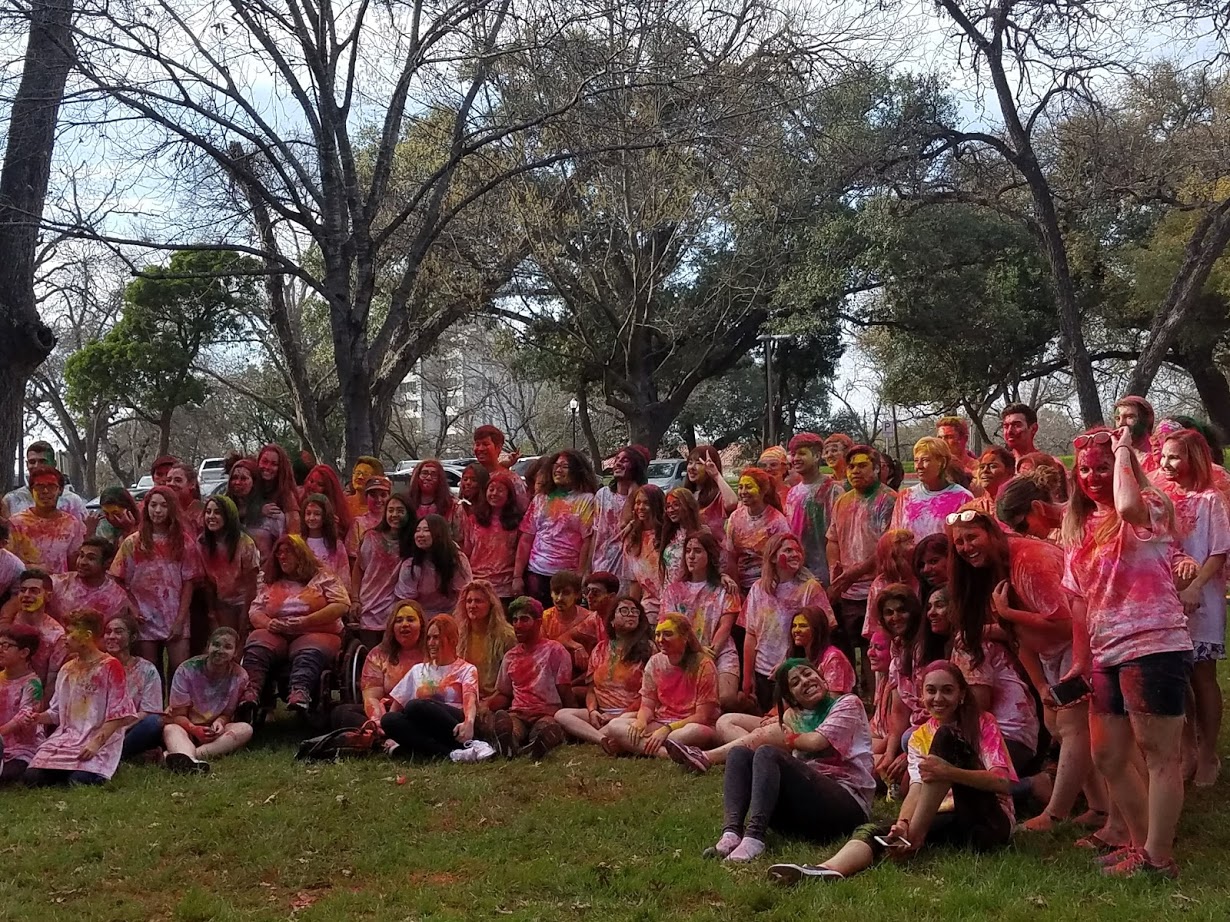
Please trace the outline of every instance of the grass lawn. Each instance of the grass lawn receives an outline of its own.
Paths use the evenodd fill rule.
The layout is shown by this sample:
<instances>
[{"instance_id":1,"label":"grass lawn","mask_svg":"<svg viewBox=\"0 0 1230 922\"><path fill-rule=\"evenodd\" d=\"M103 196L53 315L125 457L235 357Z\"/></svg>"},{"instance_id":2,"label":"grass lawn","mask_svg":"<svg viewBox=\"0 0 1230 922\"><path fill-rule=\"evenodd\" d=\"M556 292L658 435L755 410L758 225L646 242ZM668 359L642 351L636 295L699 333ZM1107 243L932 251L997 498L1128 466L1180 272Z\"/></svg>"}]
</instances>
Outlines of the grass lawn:
<instances>
[{"instance_id":1,"label":"grass lawn","mask_svg":"<svg viewBox=\"0 0 1230 922\"><path fill-rule=\"evenodd\" d=\"M699 857L720 833L721 770L700 779L685 775L672 764L605 758L593 747L569 746L541 762L406 766L381 759L310 765L293 762L292 721L277 724L253 749L216 764L209 777L177 777L148 766L123 767L108 790L5 791L0 920L182 920L315 920L590 919L594 920L995 919L1003 920L1172 918L1224 920L1230 915L1225 859L1230 852L1230 809L1225 802L1227 782L1191 795L1180 832L1179 855L1184 877L1176 884L1107 881L1095 873L1087 856L1070 847L1073 831L1020 840L1004 854L989 858L939 853L904 868L885 865L850 882L782 888L765 880L768 859L738 870ZM827 849L777 839L770 841L770 860L818 860Z\"/></svg>"}]
</instances>

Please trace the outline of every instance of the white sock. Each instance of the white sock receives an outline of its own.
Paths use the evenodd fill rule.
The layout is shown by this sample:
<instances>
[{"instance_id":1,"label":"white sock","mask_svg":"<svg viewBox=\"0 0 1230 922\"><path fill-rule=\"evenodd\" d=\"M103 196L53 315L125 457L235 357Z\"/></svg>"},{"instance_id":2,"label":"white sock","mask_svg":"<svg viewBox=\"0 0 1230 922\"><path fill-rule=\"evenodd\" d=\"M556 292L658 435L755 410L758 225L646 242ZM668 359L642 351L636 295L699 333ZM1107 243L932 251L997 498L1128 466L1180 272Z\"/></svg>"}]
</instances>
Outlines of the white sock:
<instances>
[{"instance_id":1,"label":"white sock","mask_svg":"<svg viewBox=\"0 0 1230 922\"><path fill-rule=\"evenodd\" d=\"M741 836L733 832L727 831L722 834L714 848L719 857L725 858L738 847L741 841Z\"/></svg>"},{"instance_id":2,"label":"white sock","mask_svg":"<svg viewBox=\"0 0 1230 922\"><path fill-rule=\"evenodd\" d=\"M765 843L761 840L745 836L734 850L730 852L726 859L735 862L749 862L759 857L766 849Z\"/></svg>"}]
</instances>

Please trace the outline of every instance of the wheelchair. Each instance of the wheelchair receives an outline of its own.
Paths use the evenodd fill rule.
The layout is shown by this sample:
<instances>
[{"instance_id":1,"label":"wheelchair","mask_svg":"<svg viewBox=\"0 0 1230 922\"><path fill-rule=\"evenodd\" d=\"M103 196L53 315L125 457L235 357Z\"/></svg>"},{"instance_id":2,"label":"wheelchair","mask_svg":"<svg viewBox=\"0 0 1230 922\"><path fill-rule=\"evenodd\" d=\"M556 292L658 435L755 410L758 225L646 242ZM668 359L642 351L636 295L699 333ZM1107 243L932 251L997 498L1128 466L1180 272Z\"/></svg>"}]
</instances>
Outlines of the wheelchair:
<instances>
[{"instance_id":1,"label":"wheelchair","mask_svg":"<svg viewBox=\"0 0 1230 922\"><path fill-rule=\"evenodd\" d=\"M318 688L314 690L311 706L306 717L316 722L325 722L333 708L341 704L354 704L362 702L361 675L369 650L356 633L348 627L343 636L342 650L335 662L322 671ZM253 720L254 729L262 726L276 709L279 701L285 702L289 698L290 661L286 660L278 664L267 677Z\"/></svg>"}]
</instances>

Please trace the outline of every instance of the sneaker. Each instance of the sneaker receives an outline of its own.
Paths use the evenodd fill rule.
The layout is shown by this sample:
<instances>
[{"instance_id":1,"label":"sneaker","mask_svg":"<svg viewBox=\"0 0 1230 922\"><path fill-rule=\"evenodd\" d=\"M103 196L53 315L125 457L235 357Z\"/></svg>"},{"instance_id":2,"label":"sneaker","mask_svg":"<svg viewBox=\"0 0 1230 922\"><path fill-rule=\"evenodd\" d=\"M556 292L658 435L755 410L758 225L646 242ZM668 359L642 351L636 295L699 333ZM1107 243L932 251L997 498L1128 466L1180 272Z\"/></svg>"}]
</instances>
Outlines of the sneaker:
<instances>
[{"instance_id":1,"label":"sneaker","mask_svg":"<svg viewBox=\"0 0 1230 922\"><path fill-rule=\"evenodd\" d=\"M306 714L310 709L311 705L311 696L307 691L299 688L295 688L290 691L287 701L287 709Z\"/></svg>"},{"instance_id":2,"label":"sneaker","mask_svg":"<svg viewBox=\"0 0 1230 922\"><path fill-rule=\"evenodd\" d=\"M708 771L711 766L709 759L698 747L682 744L674 740L668 739L664 744L668 756L676 763L695 773L702 774Z\"/></svg>"},{"instance_id":3,"label":"sneaker","mask_svg":"<svg viewBox=\"0 0 1230 922\"><path fill-rule=\"evenodd\" d=\"M1102 872L1104 876L1120 878L1139 877L1149 877L1172 880L1178 879L1180 872L1177 864L1172 858L1159 865L1152 862L1144 849L1134 849L1132 853L1117 863L1103 867Z\"/></svg>"},{"instance_id":4,"label":"sneaker","mask_svg":"<svg viewBox=\"0 0 1230 922\"><path fill-rule=\"evenodd\" d=\"M1138 851L1141 851L1130 845L1121 846L1109 852L1095 858L1095 863L1105 868L1114 866L1126 860Z\"/></svg>"},{"instance_id":5,"label":"sneaker","mask_svg":"<svg viewBox=\"0 0 1230 922\"><path fill-rule=\"evenodd\" d=\"M475 763L487 760L495 755L495 749L487 743L480 740L472 740L464 746L454 750L449 755L450 760L456 763Z\"/></svg>"},{"instance_id":6,"label":"sneaker","mask_svg":"<svg viewBox=\"0 0 1230 922\"><path fill-rule=\"evenodd\" d=\"M837 871L819 865L781 864L774 864L768 870L768 875L771 880L784 885L793 885L806 878L811 878L823 880L845 880L844 875Z\"/></svg>"},{"instance_id":7,"label":"sneaker","mask_svg":"<svg viewBox=\"0 0 1230 922\"><path fill-rule=\"evenodd\" d=\"M179 774L207 774L210 769L209 763L192 757L184 753L168 753L164 763L169 771Z\"/></svg>"}]
</instances>

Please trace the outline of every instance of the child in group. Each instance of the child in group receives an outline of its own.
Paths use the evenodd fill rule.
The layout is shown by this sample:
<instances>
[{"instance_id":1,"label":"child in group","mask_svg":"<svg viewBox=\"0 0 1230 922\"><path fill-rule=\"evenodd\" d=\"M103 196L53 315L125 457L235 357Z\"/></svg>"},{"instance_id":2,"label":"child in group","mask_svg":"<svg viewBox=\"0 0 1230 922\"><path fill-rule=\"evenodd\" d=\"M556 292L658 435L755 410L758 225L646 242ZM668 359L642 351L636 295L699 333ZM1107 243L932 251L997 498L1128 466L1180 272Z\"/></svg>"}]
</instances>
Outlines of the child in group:
<instances>
[{"instance_id":1,"label":"child in group","mask_svg":"<svg viewBox=\"0 0 1230 922\"><path fill-rule=\"evenodd\" d=\"M67 620L66 646L70 657L58 675L49 708L37 715L38 724L55 728L38 747L26 770L25 782L33 786L67 783L96 785L105 783L112 777L120 762L124 729L136 721L136 714L127 690L126 676L122 664L98 647L104 630L101 615L88 609L69 613Z\"/></svg>"},{"instance_id":2,"label":"child in group","mask_svg":"<svg viewBox=\"0 0 1230 922\"><path fill-rule=\"evenodd\" d=\"M252 725L232 720L241 694L250 679L238 661L240 637L232 628L218 627L210 635L206 654L186 660L174 674L168 705L168 719L162 734L167 752L165 763L169 770L179 773L207 773L210 769L209 759L233 753L247 744L253 735Z\"/></svg>"},{"instance_id":3,"label":"child in group","mask_svg":"<svg viewBox=\"0 0 1230 922\"><path fill-rule=\"evenodd\" d=\"M23 624L0 628L0 761L0 784L13 784L22 780L28 764L42 738L41 728L36 722L36 716L44 707L44 687L30 665L39 645L39 634L33 629Z\"/></svg>"}]
</instances>

